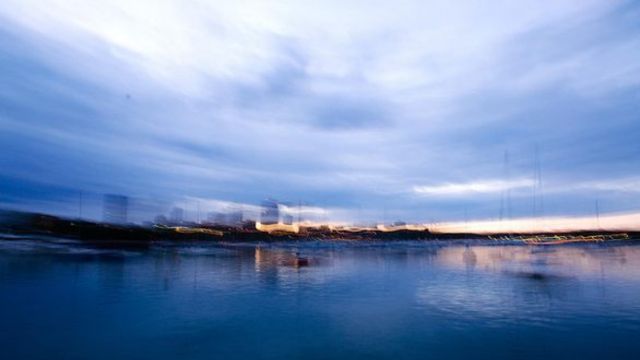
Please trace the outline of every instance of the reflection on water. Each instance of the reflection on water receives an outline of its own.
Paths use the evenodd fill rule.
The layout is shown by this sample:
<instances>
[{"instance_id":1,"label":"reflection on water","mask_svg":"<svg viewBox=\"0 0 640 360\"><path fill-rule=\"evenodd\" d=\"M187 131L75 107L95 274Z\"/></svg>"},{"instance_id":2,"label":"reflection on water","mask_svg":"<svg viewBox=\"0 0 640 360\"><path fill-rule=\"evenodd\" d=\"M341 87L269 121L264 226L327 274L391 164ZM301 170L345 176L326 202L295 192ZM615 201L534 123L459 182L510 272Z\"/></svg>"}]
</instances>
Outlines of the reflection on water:
<instances>
[{"instance_id":1,"label":"reflection on water","mask_svg":"<svg viewBox=\"0 0 640 360\"><path fill-rule=\"evenodd\" d=\"M67 241L0 241L0 348L11 358L73 359L122 357L146 359L183 358L187 359L378 358L499 358L636 358L640 345L629 337L640 329L640 246L607 246L599 245L548 247L466 245L419 242L303 242L276 244L162 245L143 253L83 248ZM309 266L296 266L296 259L309 259Z\"/></svg>"},{"instance_id":2,"label":"reflection on water","mask_svg":"<svg viewBox=\"0 0 640 360\"><path fill-rule=\"evenodd\" d=\"M500 271L537 271L550 272L560 275L569 275L584 276L602 275L607 271L609 276L634 278L640 276L640 246L575 246L553 247L503 246L476 246L472 247L452 246L439 249L437 257L438 263L451 268L470 267L477 267L483 270ZM630 266L625 266L630 262Z\"/></svg>"}]
</instances>

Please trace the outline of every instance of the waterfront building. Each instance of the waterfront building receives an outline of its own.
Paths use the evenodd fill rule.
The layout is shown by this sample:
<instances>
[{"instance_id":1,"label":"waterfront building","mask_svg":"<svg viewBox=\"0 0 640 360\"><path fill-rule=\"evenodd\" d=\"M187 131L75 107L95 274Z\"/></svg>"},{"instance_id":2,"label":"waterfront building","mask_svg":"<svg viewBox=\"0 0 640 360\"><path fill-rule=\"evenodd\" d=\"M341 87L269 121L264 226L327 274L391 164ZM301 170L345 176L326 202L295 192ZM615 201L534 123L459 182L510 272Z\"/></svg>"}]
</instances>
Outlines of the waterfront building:
<instances>
[{"instance_id":1,"label":"waterfront building","mask_svg":"<svg viewBox=\"0 0 640 360\"><path fill-rule=\"evenodd\" d=\"M280 219L279 203L275 200L271 199L267 199L262 201L261 205L262 209L260 219L261 224L275 224L279 223Z\"/></svg>"}]
</instances>

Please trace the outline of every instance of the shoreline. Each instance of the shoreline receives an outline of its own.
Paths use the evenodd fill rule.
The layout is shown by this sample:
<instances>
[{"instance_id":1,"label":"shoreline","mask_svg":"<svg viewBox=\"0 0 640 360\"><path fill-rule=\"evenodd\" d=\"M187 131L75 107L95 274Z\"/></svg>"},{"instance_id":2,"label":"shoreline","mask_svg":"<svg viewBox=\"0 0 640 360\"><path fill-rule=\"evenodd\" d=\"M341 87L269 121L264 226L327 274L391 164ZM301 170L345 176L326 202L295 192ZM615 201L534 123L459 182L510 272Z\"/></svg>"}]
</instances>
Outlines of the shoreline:
<instances>
[{"instance_id":1,"label":"shoreline","mask_svg":"<svg viewBox=\"0 0 640 360\"><path fill-rule=\"evenodd\" d=\"M130 225L117 225L74 219L68 219L42 214L2 210L0 225L0 233L7 235L26 236L46 236L67 238L104 246L121 246L144 247L160 241L189 242L272 242L314 240L374 241L378 240L395 241L412 240L435 241L471 240L506 243L513 242L531 245L559 245L565 243L586 243L590 242L601 243L634 241L640 239L640 233L619 231L585 231L557 233L542 233L538 234L522 233L489 234L433 233L427 229L421 230L402 229L394 231L371 230L357 231L345 231L327 228L304 228L298 233L275 232L271 233L256 229L255 223L247 222L240 227L194 224L183 224L175 227L152 225L148 226Z\"/></svg>"}]
</instances>

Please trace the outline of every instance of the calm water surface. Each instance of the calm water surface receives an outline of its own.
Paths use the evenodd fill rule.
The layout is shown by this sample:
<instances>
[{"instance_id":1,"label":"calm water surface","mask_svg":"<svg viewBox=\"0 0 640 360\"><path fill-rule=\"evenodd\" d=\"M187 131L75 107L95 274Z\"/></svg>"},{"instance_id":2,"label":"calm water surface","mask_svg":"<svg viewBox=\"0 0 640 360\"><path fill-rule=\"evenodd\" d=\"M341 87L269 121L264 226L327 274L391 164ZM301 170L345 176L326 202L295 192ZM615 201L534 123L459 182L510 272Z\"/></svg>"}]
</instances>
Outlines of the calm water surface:
<instances>
[{"instance_id":1,"label":"calm water surface","mask_svg":"<svg viewBox=\"0 0 640 360\"><path fill-rule=\"evenodd\" d=\"M294 244L160 245L144 252L88 249L58 240L0 241L0 358L9 359L437 359L640 359L640 245L539 247L486 245L475 243L439 244L420 242L303 242ZM300 268L291 265L296 252L310 259L312 266Z\"/></svg>"}]
</instances>

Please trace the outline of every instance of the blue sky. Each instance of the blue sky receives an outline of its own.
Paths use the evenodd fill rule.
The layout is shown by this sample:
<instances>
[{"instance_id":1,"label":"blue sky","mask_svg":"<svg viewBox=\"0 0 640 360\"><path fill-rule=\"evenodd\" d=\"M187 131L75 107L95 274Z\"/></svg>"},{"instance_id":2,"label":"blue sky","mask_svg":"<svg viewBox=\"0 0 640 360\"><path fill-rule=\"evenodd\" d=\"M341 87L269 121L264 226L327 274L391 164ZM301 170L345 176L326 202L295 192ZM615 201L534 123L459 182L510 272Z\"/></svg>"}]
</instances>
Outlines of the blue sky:
<instances>
[{"instance_id":1,"label":"blue sky","mask_svg":"<svg viewBox=\"0 0 640 360\"><path fill-rule=\"evenodd\" d=\"M636 211L640 203L640 5L630 1L387 1L57 1L5 0L0 5L0 206L75 216L82 192L83 216L99 218L102 193L120 193L134 197L139 220L181 205L192 217L197 203L204 212L244 204L246 210L266 197L305 203L322 218L336 220L392 220L429 221L498 217L501 195L509 190L514 217L532 215L536 146L541 165L545 215L590 215L597 199L602 212ZM508 177L503 161L505 150L509 153Z\"/></svg>"}]
</instances>

